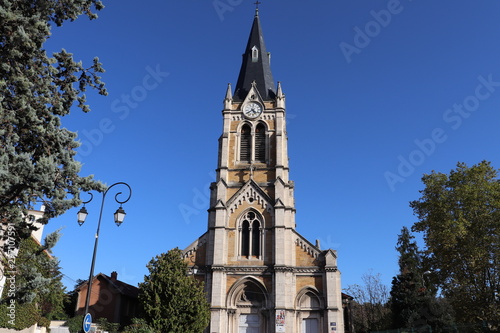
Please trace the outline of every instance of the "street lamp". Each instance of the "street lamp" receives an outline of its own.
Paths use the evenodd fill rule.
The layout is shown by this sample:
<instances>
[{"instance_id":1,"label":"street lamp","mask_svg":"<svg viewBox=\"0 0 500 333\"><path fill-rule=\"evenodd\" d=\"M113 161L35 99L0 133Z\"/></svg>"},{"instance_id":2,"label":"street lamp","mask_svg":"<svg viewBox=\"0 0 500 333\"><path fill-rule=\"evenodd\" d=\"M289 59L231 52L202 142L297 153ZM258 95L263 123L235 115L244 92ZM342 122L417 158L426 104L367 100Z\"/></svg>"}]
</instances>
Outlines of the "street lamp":
<instances>
[{"instance_id":1,"label":"street lamp","mask_svg":"<svg viewBox=\"0 0 500 333\"><path fill-rule=\"evenodd\" d=\"M108 187L103 193L101 206L97 229L95 237L95 241L92 260L89 278L85 306L85 314L87 314L89 306L93 279L95 262L98 244L100 229L102 214L106 195L110 189L117 185L123 185L127 187L129 192L128 197L122 201L117 198L123 193L119 191L115 196L115 201L120 204L119 208L117 210L114 214L114 220L117 226L119 226L122 224L126 214L122 207L122 204L126 203L130 198L132 194L132 190L130 186L126 183L122 182L117 182ZM81 208L77 214L77 219L79 226L83 225L88 215L85 205L91 201L92 201L93 197L92 193L88 192L91 197L88 201L83 202L84 206Z\"/></svg>"},{"instance_id":2,"label":"street lamp","mask_svg":"<svg viewBox=\"0 0 500 333\"><path fill-rule=\"evenodd\" d=\"M190 261L194 264L191 267L191 274L196 275L198 271L198 266L196 265L195 258L194 254L190 256Z\"/></svg>"}]
</instances>

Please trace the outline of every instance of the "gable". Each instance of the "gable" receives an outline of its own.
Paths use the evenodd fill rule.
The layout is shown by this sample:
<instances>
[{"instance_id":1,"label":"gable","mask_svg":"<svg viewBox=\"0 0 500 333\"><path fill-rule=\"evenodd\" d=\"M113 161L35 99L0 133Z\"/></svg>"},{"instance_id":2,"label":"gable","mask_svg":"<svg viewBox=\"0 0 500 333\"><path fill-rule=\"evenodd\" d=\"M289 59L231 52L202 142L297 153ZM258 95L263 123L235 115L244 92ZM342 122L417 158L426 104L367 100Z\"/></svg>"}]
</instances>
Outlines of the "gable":
<instances>
[{"instance_id":1,"label":"gable","mask_svg":"<svg viewBox=\"0 0 500 333\"><path fill-rule=\"evenodd\" d=\"M242 204L246 202L256 208L260 207L261 211L266 211L272 215L273 213L273 204L270 197L251 179L229 199L226 205L229 213L231 214L235 213Z\"/></svg>"}]
</instances>

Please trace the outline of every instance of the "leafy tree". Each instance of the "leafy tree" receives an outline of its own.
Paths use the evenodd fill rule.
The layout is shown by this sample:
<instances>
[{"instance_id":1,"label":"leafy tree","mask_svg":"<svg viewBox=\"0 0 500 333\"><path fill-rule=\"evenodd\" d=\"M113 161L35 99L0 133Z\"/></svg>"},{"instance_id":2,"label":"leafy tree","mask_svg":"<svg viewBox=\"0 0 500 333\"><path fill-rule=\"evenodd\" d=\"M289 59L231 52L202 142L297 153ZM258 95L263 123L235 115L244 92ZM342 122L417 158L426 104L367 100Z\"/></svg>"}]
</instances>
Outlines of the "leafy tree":
<instances>
[{"instance_id":1,"label":"leafy tree","mask_svg":"<svg viewBox=\"0 0 500 333\"><path fill-rule=\"evenodd\" d=\"M410 203L419 221L413 225L413 230L423 232L431 267L444 295L452 304L458 320L464 322L473 322L485 320L500 322L500 301L498 297L500 285L500 183L497 178L497 172L488 161L484 161L469 168L465 163L458 163L456 169L447 174L433 172L422 177L425 186L421 198Z\"/></svg>"},{"instance_id":2,"label":"leafy tree","mask_svg":"<svg viewBox=\"0 0 500 333\"><path fill-rule=\"evenodd\" d=\"M78 293L77 288L83 283L87 280L77 279L74 288L70 291L66 293L66 296L64 302L64 311L67 317L70 318L74 316L75 316L75 312L78 298Z\"/></svg>"},{"instance_id":3,"label":"leafy tree","mask_svg":"<svg viewBox=\"0 0 500 333\"><path fill-rule=\"evenodd\" d=\"M193 333L201 332L209 325L210 311L202 283L187 275L188 265L181 257L182 253L179 249L175 248L152 259L147 266L150 274L144 277L144 282L139 284L139 301L143 311L146 322L156 331L176 333L186 332Z\"/></svg>"},{"instance_id":4,"label":"leafy tree","mask_svg":"<svg viewBox=\"0 0 500 333\"><path fill-rule=\"evenodd\" d=\"M82 326L84 318L84 316L82 315L78 315L69 319L65 322L64 326L67 326L70 332L71 333L77 333L82 331Z\"/></svg>"},{"instance_id":5,"label":"leafy tree","mask_svg":"<svg viewBox=\"0 0 500 333\"><path fill-rule=\"evenodd\" d=\"M0 0L0 126L0 146L2 150L0 157L0 222L15 225L18 238L27 238L34 227L25 217L34 204L41 201L45 204L45 212L41 223L46 223L49 218L60 215L68 209L80 204L78 197L80 190L102 190L102 185L91 178L78 176L81 165L74 158L78 145L75 133L61 127L61 118L69 114L71 108L76 101L84 113L90 110L86 102L85 92L88 87L97 89L99 93L105 95L106 91L98 74L104 71L97 57L87 69L79 62L75 62L72 54L64 50L48 56L43 46L51 34L51 25L61 26L65 21L73 21L81 15L85 15L92 19L97 17L93 10L99 10L104 7L99 0Z\"/></svg>"},{"instance_id":6,"label":"leafy tree","mask_svg":"<svg viewBox=\"0 0 500 333\"><path fill-rule=\"evenodd\" d=\"M7 282L0 306L0 317L10 312L5 309L14 304L15 308L15 321L8 323L12 318L0 319L0 326L19 329L29 327L36 323L46 326L53 320L65 319L63 306L65 295L65 289L62 283L62 276L57 258L50 255L51 250L56 243L60 235L58 230L46 236L43 247L33 238L24 239L20 244L16 259L3 264L10 269L6 272ZM16 287L11 287L12 283Z\"/></svg>"},{"instance_id":7,"label":"leafy tree","mask_svg":"<svg viewBox=\"0 0 500 333\"><path fill-rule=\"evenodd\" d=\"M118 323L113 323L109 322L107 318L102 317L102 318L97 319L97 324L99 327L101 331L105 331L111 333L117 333L120 327L120 324Z\"/></svg>"},{"instance_id":8,"label":"leafy tree","mask_svg":"<svg viewBox=\"0 0 500 333\"><path fill-rule=\"evenodd\" d=\"M388 306L388 301L389 295L387 287L381 281L380 274L373 275L371 272L363 274L362 279L365 285L349 285L345 292L354 298L354 302L351 302L351 315L355 332L367 332L375 330L380 330L387 329L390 325L390 310Z\"/></svg>"}]
</instances>

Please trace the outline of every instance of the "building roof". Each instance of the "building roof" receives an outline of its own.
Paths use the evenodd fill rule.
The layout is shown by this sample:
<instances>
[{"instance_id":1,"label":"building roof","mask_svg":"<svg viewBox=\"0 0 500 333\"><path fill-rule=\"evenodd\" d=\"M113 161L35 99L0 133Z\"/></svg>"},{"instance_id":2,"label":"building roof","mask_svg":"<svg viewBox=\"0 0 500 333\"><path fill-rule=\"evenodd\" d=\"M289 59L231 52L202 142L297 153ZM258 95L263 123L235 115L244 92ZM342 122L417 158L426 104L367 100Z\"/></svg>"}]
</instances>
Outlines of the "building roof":
<instances>
[{"instance_id":1,"label":"building roof","mask_svg":"<svg viewBox=\"0 0 500 333\"><path fill-rule=\"evenodd\" d=\"M117 275L116 272L112 272L112 277L105 275L107 274L100 273L93 277L93 281L97 280L97 279L101 278L106 281L116 289L120 294L133 298L138 298L138 288L136 287L116 279ZM88 284L88 280L80 284L76 289L78 291Z\"/></svg>"},{"instance_id":2,"label":"building roof","mask_svg":"<svg viewBox=\"0 0 500 333\"><path fill-rule=\"evenodd\" d=\"M257 8L255 15L249 38L247 44L243 57L242 64L238 78L233 99L236 101L243 101L251 88L253 80L255 81L257 89L261 96L265 100L273 100L275 97L275 89L274 82L270 66L270 55L267 51L265 46Z\"/></svg>"}]
</instances>

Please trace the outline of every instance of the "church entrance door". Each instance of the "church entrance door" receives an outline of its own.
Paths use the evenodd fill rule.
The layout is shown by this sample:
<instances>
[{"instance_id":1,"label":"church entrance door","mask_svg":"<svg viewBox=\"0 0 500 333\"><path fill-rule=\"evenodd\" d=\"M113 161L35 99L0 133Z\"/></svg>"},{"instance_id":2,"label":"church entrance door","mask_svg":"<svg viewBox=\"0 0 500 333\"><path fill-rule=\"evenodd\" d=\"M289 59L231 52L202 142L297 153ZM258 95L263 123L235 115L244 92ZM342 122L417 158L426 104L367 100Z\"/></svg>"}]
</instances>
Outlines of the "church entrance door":
<instances>
[{"instance_id":1,"label":"church entrance door","mask_svg":"<svg viewBox=\"0 0 500 333\"><path fill-rule=\"evenodd\" d=\"M318 333L319 331L318 319L316 318L309 318L307 319L303 319L302 324L302 332L305 333Z\"/></svg>"},{"instance_id":2,"label":"church entrance door","mask_svg":"<svg viewBox=\"0 0 500 333\"><path fill-rule=\"evenodd\" d=\"M239 326L239 333L260 333L260 319L258 314L242 314L240 315Z\"/></svg>"}]
</instances>

